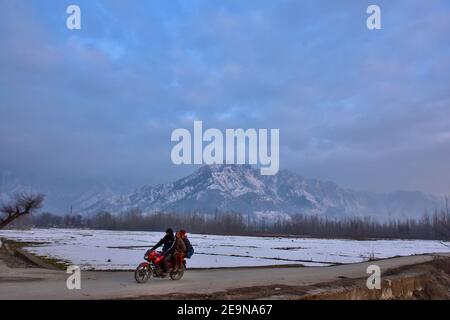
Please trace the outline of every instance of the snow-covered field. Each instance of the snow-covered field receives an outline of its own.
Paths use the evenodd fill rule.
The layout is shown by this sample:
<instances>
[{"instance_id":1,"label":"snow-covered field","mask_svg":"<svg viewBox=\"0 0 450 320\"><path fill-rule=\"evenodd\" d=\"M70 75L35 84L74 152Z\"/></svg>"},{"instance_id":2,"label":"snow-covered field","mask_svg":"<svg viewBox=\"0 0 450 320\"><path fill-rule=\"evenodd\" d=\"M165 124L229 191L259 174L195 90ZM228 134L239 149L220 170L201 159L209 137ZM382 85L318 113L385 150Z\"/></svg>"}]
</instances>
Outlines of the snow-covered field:
<instances>
[{"instance_id":1,"label":"snow-covered field","mask_svg":"<svg viewBox=\"0 0 450 320\"><path fill-rule=\"evenodd\" d=\"M217 267L258 266L289 264L301 264L305 266L326 266L338 263L352 263L361 262L373 258L387 258L397 256L405 256L428 253L450 252L450 243L418 240L409 241L401 240L386 240L368 241L298 238L221 236L191 234L189 238L194 246L196 254L188 262L188 267L206 268ZM145 251L159 240L164 234L157 232L142 232L60 229L35 229L27 231L15 230L8 230L0 231L0 237L23 242L38 242L39 244L26 247L28 251L40 256L44 256L77 265L85 269L108 270L128 270L133 269L142 261Z\"/></svg>"}]
</instances>

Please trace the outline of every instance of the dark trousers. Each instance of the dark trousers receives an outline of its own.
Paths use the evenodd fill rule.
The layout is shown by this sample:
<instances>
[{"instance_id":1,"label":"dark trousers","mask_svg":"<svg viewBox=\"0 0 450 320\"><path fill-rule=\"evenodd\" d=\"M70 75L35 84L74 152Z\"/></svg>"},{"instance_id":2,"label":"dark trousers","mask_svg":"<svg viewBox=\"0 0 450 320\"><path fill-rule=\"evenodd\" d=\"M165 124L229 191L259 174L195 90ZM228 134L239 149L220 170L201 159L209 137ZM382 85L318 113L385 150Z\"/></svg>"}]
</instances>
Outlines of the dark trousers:
<instances>
[{"instance_id":1,"label":"dark trousers","mask_svg":"<svg viewBox=\"0 0 450 320\"><path fill-rule=\"evenodd\" d=\"M172 255L168 253L166 253L161 265L162 267L163 272L167 273L169 268L169 262L172 258Z\"/></svg>"}]
</instances>

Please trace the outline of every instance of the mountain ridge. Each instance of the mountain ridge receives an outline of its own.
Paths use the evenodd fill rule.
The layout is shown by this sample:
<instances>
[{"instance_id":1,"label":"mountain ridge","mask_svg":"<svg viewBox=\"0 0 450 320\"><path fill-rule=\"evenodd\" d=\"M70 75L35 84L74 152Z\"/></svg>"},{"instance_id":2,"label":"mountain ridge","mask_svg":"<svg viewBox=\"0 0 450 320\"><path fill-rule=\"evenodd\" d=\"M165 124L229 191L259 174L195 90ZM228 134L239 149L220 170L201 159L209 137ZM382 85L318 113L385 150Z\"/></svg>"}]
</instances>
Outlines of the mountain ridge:
<instances>
[{"instance_id":1,"label":"mountain ridge","mask_svg":"<svg viewBox=\"0 0 450 320\"><path fill-rule=\"evenodd\" d=\"M194 212L211 213L217 211L229 211L260 216L288 216L297 214L316 215L330 218L361 217L370 216L378 219L417 217L429 211L439 208L442 200L437 197L420 192L398 191L390 193L382 193L360 192L340 187L335 182L306 179L299 175L286 170L282 170L275 176L261 176L258 170L248 165L214 165L204 166L187 176L170 183L161 184L154 186L145 186L128 194L111 196L101 200L91 206L80 208L79 213L89 213L101 211L119 212L137 208L147 213L159 211L174 212Z\"/></svg>"}]
</instances>

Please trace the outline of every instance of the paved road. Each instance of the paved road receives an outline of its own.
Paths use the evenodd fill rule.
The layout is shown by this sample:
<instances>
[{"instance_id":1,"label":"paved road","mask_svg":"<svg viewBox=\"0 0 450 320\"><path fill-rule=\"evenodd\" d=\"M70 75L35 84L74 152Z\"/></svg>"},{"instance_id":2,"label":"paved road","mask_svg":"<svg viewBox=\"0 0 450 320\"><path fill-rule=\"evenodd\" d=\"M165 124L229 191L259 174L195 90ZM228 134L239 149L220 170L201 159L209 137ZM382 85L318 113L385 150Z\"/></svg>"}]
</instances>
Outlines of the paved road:
<instances>
[{"instance_id":1,"label":"paved road","mask_svg":"<svg viewBox=\"0 0 450 320\"><path fill-rule=\"evenodd\" d=\"M0 260L0 299L95 299L128 298L175 293L185 293L208 294L229 289L257 286L280 285L300 286L324 283L336 280L340 277L359 278L368 276L366 273L367 265L376 264L380 266L382 272L392 268L416 264L429 261L434 257L430 255L419 255L421 256L403 257L395 258L373 262L327 267L288 267L248 268L205 270L188 270L181 281L173 281L169 279L151 279L147 284L137 284L134 280L132 272L108 272L82 271L82 277L81 290L67 290L66 285L66 280L69 275L63 272L36 268L9 268Z\"/></svg>"}]
</instances>

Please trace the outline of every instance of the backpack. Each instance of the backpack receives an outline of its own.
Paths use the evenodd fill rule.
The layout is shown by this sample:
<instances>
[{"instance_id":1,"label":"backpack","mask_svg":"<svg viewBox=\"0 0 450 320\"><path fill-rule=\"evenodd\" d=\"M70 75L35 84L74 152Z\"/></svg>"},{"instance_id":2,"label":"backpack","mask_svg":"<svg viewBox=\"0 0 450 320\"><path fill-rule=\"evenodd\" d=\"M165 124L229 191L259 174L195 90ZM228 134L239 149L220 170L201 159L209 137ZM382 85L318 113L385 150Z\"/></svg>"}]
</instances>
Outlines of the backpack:
<instances>
[{"instance_id":1,"label":"backpack","mask_svg":"<svg viewBox=\"0 0 450 320\"><path fill-rule=\"evenodd\" d=\"M186 254L186 258L190 259L194 253L194 249L187 237L183 238L183 239L186 246L187 251Z\"/></svg>"}]
</instances>

